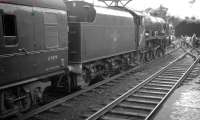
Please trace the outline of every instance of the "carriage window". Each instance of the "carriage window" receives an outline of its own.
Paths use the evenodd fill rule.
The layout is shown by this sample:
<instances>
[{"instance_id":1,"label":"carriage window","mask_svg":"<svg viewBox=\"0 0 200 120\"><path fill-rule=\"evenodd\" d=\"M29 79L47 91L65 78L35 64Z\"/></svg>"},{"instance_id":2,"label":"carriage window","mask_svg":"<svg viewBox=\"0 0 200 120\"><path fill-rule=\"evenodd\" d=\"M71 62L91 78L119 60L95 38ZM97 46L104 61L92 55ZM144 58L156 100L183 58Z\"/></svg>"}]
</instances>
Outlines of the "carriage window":
<instances>
[{"instance_id":1,"label":"carriage window","mask_svg":"<svg viewBox=\"0 0 200 120\"><path fill-rule=\"evenodd\" d=\"M10 15L4 14L3 16L2 14L3 28L3 33L5 41L5 46L11 46L15 45L14 46L18 43L17 36L16 20L16 16L12 15Z\"/></svg>"}]
</instances>

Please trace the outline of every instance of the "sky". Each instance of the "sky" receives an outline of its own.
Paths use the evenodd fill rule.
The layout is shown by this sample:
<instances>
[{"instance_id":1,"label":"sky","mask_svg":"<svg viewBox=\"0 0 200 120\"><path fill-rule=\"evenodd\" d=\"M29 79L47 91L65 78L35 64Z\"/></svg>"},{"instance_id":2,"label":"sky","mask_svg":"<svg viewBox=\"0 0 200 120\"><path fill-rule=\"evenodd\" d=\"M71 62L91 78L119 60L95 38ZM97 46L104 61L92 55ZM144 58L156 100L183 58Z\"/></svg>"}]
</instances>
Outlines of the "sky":
<instances>
[{"instance_id":1,"label":"sky","mask_svg":"<svg viewBox=\"0 0 200 120\"><path fill-rule=\"evenodd\" d=\"M193 16L197 18L198 19L200 19L200 0L133 0L126 6L136 10L145 10L147 8L157 8L161 5L168 8L168 14L174 16L179 17L184 19L186 17L193 17ZM104 5L103 3L98 1L99 0L82 0L85 1L92 3L94 2L97 5Z\"/></svg>"}]
</instances>

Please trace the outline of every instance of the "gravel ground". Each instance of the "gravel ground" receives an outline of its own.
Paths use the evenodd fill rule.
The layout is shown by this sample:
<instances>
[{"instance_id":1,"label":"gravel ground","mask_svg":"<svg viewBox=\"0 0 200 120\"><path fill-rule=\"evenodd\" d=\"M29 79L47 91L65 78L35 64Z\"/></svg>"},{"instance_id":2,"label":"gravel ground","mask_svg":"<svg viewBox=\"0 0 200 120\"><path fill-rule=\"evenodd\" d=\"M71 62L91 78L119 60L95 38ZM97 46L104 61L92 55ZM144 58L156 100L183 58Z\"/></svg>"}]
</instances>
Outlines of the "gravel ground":
<instances>
[{"instance_id":1,"label":"gravel ground","mask_svg":"<svg viewBox=\"0 0 200 120\"><path fill-rule=\"evenodd\" d=\"M120 96L120 95L128 90L133 87L137 85L145 79L157 71L162 67L166 65L176 57L181 55L182 54L183 54L182 50L179 50L175 52L162 58L155 60L145 65L144 69L136 73L135 73L134 77L129 78L117 81L116 81L114 86L110 87L108 86L103 89L99 89L88 92L84 95L79 96L68 101L65 105L64 111L56 115L56 118L51 116L52 113L44 113L51 117L52 119L50 120L80 120L84 119L82 116L87 113L92 111L90 110L93 109L99 109L109 103L116 98Z\"/></svg>"}]
</instances>

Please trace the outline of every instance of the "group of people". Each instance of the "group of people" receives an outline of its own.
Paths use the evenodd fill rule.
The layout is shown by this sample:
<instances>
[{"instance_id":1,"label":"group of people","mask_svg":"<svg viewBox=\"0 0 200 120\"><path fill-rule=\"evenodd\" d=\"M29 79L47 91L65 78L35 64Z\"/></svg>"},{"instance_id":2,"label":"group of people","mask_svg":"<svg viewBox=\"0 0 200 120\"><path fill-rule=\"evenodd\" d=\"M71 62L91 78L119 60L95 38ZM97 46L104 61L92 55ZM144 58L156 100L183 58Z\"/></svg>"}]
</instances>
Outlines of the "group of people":
<instances>
[{"instance_id":1,"label":"group of people","mask_svg":"<svg viewBox=\"0 0 200 120\"><path fill-rule=\"evenodd\" d=\"M191 37L186 35L186 36L181 35L183 36L181 36L182 44L182 45L186 45L187 47L190 46L194 48L199 48L200 46L200 38L197 37L195 33L191 36Z\"/></svg>"}]
</instances>

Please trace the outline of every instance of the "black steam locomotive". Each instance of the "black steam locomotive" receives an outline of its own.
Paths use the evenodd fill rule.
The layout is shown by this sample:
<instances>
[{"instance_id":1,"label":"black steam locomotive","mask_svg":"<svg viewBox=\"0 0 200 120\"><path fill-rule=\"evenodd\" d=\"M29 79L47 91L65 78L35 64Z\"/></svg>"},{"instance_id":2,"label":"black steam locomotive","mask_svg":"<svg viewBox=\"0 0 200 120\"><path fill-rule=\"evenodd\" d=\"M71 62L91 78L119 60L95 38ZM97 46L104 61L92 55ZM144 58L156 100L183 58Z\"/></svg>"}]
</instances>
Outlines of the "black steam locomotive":
<instances>
[{"instance_id":1,"label":"black steam locomotive","mask_svg":"<svg viewBox=\"0 0 200 120\"><path fill-rule=\"evenodd\" d=\"M59 88L69 93L78 86L85 87L93 83L93 80L99 78L103 79L121 71L127 66L132 65L136 65L138 61L146 61L165 53L165 48L169 42L168 37L169 26L163 19L139 14L133 11L120 8L109 8L99 7L80 1L63 2L62 0L1 0L0 3L0 119L20 112L27 111L33 104L37 104L43 101L45 89L49 87L54 88Z\"/></svg>"}]
</instances>

